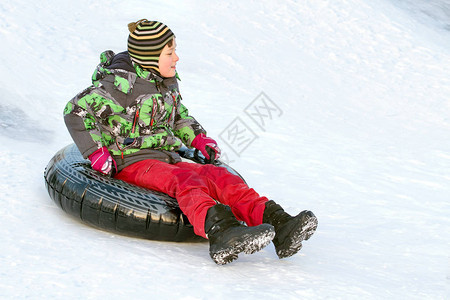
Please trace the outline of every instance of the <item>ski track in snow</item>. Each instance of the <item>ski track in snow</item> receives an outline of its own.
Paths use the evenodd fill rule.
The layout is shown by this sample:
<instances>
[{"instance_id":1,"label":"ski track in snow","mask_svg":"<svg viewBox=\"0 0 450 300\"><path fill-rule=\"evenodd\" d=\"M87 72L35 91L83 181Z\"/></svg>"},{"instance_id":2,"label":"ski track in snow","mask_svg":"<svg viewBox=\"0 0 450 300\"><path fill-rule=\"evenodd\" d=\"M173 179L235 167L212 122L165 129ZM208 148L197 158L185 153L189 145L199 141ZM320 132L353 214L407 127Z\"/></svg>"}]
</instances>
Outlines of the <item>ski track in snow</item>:
<instances>
[{"instance_id":1,"label":"ski track in snow","mask_svg":"<svg viewBox=\"0 0 450 300\"><path fill-rule=\"evenodd\" d=\"M286 1L282 4L268 1L233 1L209 3L194 1L146 1L48 1L44 3L20 0L0 3L0 35L4 45L0 49L2 82L0 106L1 175L0 246L0 299L28 298L37 299L65 298L88 299L110 298L114 299L156 297L163 299L279 299L381 299L450 299L450 159L449 120L450 70L448 1L375 1L355 0L323 1ZM256 190L281 204L292 214L308 208L318 216L318 231L295 257L279 260L272 245L253 255L241 255L235 263L218 267L209 258L207 243L181 244L140 240L96 230L70 218L52 202L44 187L43 170L53 154L71 141L63 123L62 110L68 100L90 84L90 77L103 50L123 51L126 47L127 23L144 17L160 20L169 25L177 35L181 92L186 104L212 137L217 138L237 116L254 131L258 138L238 156L219 139L225 156ZM262 91L277 104L282 113L267 120L261 129L243 111Z\"/></svg>"}]
</instances>

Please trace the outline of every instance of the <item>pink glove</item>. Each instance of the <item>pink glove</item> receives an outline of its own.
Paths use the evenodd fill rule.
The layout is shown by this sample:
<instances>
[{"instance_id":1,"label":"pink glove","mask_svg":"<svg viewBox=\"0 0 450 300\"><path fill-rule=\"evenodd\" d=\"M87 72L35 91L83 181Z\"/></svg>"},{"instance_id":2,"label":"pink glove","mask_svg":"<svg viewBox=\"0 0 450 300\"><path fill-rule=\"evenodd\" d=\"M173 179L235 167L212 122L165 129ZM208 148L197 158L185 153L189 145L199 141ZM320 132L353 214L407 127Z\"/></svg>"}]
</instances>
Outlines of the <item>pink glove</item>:
<instances>
[{"instance_id":1,"label":"pink glove","mask_svg":"<svg viewBox=\"0 0 450 300\"><path fill-rule=\"evenodd\" d=\"M206 136L205 134L201 133L195 137L191 144L194 148L198 149L205 157L208 161L210 163L215 162L213 161L217 159L220 157L221 151L219 147L217 146L217 142L213 139Z\"/></svg>"},{"instance_id":2,"label":"pink glove","mask_svg":"<svg viewBox=\"0 0 450 300\"><path fill-rule=\"evenodd\" d=\"M112 170L113 165L113 163L117 171L117 166L115 161L114 160L111 156L106 146L103 147L97 150L89 156L89 160L91 161L91 165L93 169L102 173L106 175L110 174Z\"/></svg>"}]
</instances>

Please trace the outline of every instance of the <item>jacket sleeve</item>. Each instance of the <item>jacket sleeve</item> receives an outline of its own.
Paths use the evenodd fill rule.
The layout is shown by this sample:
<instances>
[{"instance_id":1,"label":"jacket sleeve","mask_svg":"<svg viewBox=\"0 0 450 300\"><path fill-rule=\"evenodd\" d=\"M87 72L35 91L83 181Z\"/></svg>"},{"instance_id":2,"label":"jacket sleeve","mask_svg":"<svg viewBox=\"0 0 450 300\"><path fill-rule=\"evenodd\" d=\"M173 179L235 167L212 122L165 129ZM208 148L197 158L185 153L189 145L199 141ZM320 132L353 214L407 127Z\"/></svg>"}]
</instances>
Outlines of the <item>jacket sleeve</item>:
<instances>
[{"instance_id":1,"label":"jacket sleeve","mask_svg":"<svg viewBox=\"0 0 450 300\"><path fill-rule=\"evenodd\" d=\"M206 134L206 132L202 126L196 121L194 117L190 116L188 110L184 105L180 103L180 105L178 109L178 113L175 118L174 128L174 132L176 136L180 138L186 146L190 147L193 140L197 135L202 133Z\"/></svg>"},{"instance_id":2,"label":"jacket sleeve","mask_svg":"<svg viewBox=\"0 0 450 300\"><path fill-rule=\"evenodd\" d=\"M86 97L81 97L77 96L68 102L64 110L64 120L67 128L71 136L84 158L88 158L88 156L98 149L101 148L104 143L102 140L102 135L96 119L89 109L90 104Z\"/></svg>"}]
</instances>

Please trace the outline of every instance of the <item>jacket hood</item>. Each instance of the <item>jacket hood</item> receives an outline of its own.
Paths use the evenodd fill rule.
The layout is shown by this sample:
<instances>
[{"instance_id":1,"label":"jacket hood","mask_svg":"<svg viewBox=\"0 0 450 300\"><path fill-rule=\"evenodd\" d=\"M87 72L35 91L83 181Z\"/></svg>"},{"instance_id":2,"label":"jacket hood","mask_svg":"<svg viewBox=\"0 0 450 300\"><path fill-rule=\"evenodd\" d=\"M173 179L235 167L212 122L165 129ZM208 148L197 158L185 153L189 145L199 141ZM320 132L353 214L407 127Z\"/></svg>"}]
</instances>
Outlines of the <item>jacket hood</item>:
<instances>
[{"instance_id":1,"label":"jacket hood","mask_svg":"<svg viewBox=\"0 0 450 300\"><path fill-rule=\"evenodd\" d=\"M129 55L127 51L125 51L115 55L111 58L110 65L106 68L109 69L122 69L131 72L136 72Z\"/></svg>"},{"instance_id":2,"label":"jacket hood","mask_svg":"<svg viewBox=\"0 0 450 300\"><path fill-rule=\"evenodd\" d=\"M109 75L115 75L114 84L117 89L126 94L130 93L135 83L138 78L142 79L146 81L155 83L158 89L160 85L164 85L168 86L173 84L177 79L180 80L177 73L175 77L169 78L164 78L154 73L143 68L137 64L133 64L127 51L116 54L112 50L108 50L101 53L100 58L100 62L97 66L92 76L92 84L97 87L101 85L100 81Z\"/></svg>"}]
</instances>

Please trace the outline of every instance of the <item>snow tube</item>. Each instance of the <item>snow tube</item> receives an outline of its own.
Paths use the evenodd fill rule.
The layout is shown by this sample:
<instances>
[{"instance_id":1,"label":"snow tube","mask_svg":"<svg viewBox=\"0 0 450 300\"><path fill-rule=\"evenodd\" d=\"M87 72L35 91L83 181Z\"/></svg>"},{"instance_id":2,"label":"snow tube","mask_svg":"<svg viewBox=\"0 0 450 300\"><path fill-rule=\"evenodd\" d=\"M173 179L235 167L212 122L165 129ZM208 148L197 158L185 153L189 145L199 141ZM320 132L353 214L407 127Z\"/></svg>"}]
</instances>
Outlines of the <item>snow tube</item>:
<instances>
[{"instance_id":1,"label":"snow tube","mask_svg":"<svg viewBox=\"0 0 450 300\"><path fill-rule=\"evenodd\" d=\"M50 161L44 172L45 183L50 196L59 207L68 214L88 224L100 229L126 235L154 240L184 242L206 241L203 237L197 236L187 218L181 211L176 200L165 194L132 185L117 179L104 176L90 167L90 161L83 158L75 144L71 144L60 150ZM183 158L198 163L204 163L203 158L196 155L193 150L183 148L179 153ZM223 162L217 160L217 165L224 167L234 174L240 176L237 172Z\"/></svg>"}]
</instances>

